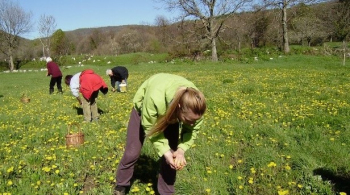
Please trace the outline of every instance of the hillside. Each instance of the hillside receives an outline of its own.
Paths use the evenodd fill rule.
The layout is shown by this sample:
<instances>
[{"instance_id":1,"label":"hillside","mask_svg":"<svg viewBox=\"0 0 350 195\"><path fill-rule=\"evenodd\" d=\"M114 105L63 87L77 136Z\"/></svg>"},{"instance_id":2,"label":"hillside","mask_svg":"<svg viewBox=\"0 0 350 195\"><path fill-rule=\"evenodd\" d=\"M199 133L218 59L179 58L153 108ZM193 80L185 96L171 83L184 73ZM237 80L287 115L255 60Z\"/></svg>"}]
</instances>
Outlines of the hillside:
<instances>
[{"instance_id":1,"label":"hillside","mask_svg":"<svg viewBox=\"0 0 350 195\"><path fill-rule=\"evenodd\" d=\"M82 28L70 31L63 31L65 32L67 36L86 36L90 35L93 31L97 30L103 33L106 32L112 31L117 33L118 32L124 28L127 27L131 27L136 25L123 25L121 26L110 26L104 27L86 28Z\"/></svg>"}]
</instances>

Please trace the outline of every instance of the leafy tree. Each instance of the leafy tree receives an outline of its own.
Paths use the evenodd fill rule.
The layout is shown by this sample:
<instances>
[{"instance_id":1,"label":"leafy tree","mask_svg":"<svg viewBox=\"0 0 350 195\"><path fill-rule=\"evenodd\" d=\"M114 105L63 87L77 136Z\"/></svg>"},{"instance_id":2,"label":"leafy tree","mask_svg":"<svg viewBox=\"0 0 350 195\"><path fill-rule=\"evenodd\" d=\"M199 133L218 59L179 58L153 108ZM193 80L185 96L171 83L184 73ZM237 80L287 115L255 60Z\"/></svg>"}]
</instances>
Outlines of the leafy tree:
<instances>
[{"instance_id":1,"label":"leafy tree","mask_svg":"<svg viewBox=\"0 0 350 195\"><path fill-rule=\"evenodd\" d=\"M337 19L335 23L336 30L336 34L343 42L343 65L345 65L346 56L346 52L347 46L346 41L350 34L350 1L348 0L339 0L339 4L336 8L336 15Z\"/></svg>"},{"instance_id":2,"label":"leafy tree","mask_svg":"<svg viewBox=\"0 0 350 195\"><path fill-rule=\"evenodd\" d=\"M14 52L20 43L20 35L24 35L30 31L32 27L31 20L31 14L24 11L19 5L14 3L9 0L0 0L0 49L2 53L4 53L9 60L9 67L10 71L14 71L14 60L13 58Z\"/></svg>"},{"instance_id":3,"label":"leafy tree","mask_svg":"<svg viewBox=\"0 0 350 195\"><path fill-rule=\"evenodd\" d=\"M336 18L335 23L335 29L337 37L342 41L346 41L346 40L350 33L350 1L348 0L339 0L339 4L335 7L335 14Z\"/></svg>"},{"instance_id":4,"label":"leafy tree","mask_svg":"<svg viewBox=\"0 0 350 195\"><path fill-rule=\"evenodd\" d=\"M52 52L57 55L64 55L68 53L67 41L65 35L65 34L61 29L57 29L52 35L51 38Z\"/></svg>"},{"instance_id":5,"label":"leafy tree","mask_svg":"<svg viewBox=\"0 0 350 195\"><path fill-rule=\"evenodd\" d=\"M263 7L270 8L276 8L280 10L281 16L282 35L283 50L285 53L289 53L290 51L289 43L288 28L288 23L287 10L292 7L299 4L299 3L303 3L308 4L320 2L325 1L327 0L263 0Z\"/></svg>"},{"instance_id":6,"label":"leafy tree","mask_svg":"<svg viewBox=\"0 0 350 195\"><path fill-rule=\"evenodd\" d=\"M297 6L296 16L292 19L291 23L292 31L291 36L292 38L294 34L294 38L301 41L302 42L306 41L307 45L311 47L311 42L316 39L327 36L326 29L324 29L324 23L317 16L313 9L311 7L304 4L299 4L301 5Z\"/></svg>"}]
</instances>

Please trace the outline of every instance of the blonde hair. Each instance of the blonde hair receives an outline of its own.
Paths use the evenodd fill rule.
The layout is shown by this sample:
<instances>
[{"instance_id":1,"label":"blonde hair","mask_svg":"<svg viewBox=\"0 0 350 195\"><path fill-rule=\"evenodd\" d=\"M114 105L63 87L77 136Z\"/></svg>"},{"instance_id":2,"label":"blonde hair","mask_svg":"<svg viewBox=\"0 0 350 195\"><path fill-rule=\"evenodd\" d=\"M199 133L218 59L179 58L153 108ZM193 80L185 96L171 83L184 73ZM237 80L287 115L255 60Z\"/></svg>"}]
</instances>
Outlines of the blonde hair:
<instances>
[{"instance_id":1,"label":"blonde hair","mask_svg":"<svg viewBox=\"0 0 350 195\"><path fill-rule=\"evenodd\" d=\"M180 106L183 111L191 110L194 114L201 116L205 113L206 107L206 101L204 96L202 92L193 88L189 87L180 87L176 92L172 101L164 116L158 119L158 120L154 127L148 132L146 136L149 137L156 134L163 132L167 127L174 119L180 108Z\"/></svg>"}]
</instances>

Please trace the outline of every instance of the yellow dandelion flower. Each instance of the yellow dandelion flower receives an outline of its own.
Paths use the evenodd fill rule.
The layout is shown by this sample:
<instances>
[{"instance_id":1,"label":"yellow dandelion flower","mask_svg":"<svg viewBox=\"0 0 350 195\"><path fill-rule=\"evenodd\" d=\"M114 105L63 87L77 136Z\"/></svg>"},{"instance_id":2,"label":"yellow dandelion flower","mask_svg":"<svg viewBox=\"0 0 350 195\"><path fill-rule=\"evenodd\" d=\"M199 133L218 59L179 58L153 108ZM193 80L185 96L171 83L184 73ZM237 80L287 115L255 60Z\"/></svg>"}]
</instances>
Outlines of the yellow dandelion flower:
<instances>
[{"instance_id":1,"label":"yellow dandelion flower","mask_svg":"<svg viewBox=\"0 0 350 195\"><path fill-rule=\"evenodd\" d=\"M288 182L289 185L296 185L296 182Z\"/></svg>"},{"instance_id":2,"label":"yellow dandelion flower","mask_svg":"<svg viewBox=\"0 0 350 195\"><path fill-rule=\"evenodd\" d=\"M239 189L243 189L243 186L241 185L239 185Z\"/></svg>"},{"instance_id":3,"label":"yellow dandelion flower","mask_svg":"<svg viewBox=\"0 0 350 195\"><path fill-rule=\"evenodd\" d=\"M211 190L210 189L206 189L206 192L209 193L210 193Z\"/></svg>"},{"instance_id":4,"label":"yellow dandelion flower","mask_svg":"<svg viewBox=\"0 0 350 195\"><path fill-rule=\"evenodd\" d=\"M338 194L343 195L347 195L347 193L345 192L341 192Z\"/></svg>"},{"instance_id":5,"label":"yellow dandelion flower","mask_svg":"<svg viewBox=\"0 0 350 195\"><path fill-rule=\"evenodd\" d=\"M278 165L276 163L272 162L271 162L266 166L271 167L276 167Z\"/></svg>"},{"instance_id":6,"label":"yellow dandelion flower","mask_svg":"<svg viewBox=\"0 0 350 195\"><path fill-rule=\"evenodd\" d=\"M137 187L135 187L130 191L133 192L139 192L141 190Z\"/></svg>"},{"instance_id":7,"label":"yellow dandelion flower","mask_svg":"<svg viewBox=\"0 0 350 195\"><path fill-rule=\"evenodd\" d=\"M50 172L51 170L51 168L49 167L43 167L42 170L46 172Z\"/></svg>"},{"instance_id":8,"label":"yellow dandelion flower","mask_svg":"<svg viewBox=\"0 0 350 195\"><path fill-rule=\"evenodd\" d=\"M254 179L251 177L250 176L248 183L253 184L254 183Z\"/></svg>"},{"instance_id":9,"label":"yellow dandelion flower","mask_svg":"<svg viewBox=\"0 0 350 195\"><path fill-rule=\"evenodd\" d=\"M253 172L253 174L257 172L256 171L255 168L251 168L250 170L252 174Z\"/></svg>"},{"instance_id":10,"label":"yellow dandelion flower","mask_svg":"<svg viewBox=\"0 0 350 195\"><path fill-rule=\"evenodd\" d=\"M229 169L233 169L233 165L229 165Z\"/></svg>"},{"instance_id":11,"label":"yellow dandelion flower","mask_svg":"<svg viewBox=\"0 0 350 195\"><path fill-rule=\"evenodd\" d=\"M8 169L7 168L7 173L10 173L14 171L14 167L13 166L11 167Z\"/></svg>"},{"instance_id":12,"label":"yellow dandelion flower","mask_svg":"<svg viewBox=\"0 0 350 195\"><path fill-rule=\"evenodd\" d=\"M11 181L10 179L7 183L7 186L9 186L13 185L12 179Z\"/></svg>"},{"instance_id":13,"label":"yellow dandelion flower","mask_svg":"<svg viewBox=\"0 0 350 195\"><path fill-rule=\"evenodd\" d=\"M289 190L279 190L278 193L278 195L288 195L289 194Z\"/></svg>"}]
</instances>

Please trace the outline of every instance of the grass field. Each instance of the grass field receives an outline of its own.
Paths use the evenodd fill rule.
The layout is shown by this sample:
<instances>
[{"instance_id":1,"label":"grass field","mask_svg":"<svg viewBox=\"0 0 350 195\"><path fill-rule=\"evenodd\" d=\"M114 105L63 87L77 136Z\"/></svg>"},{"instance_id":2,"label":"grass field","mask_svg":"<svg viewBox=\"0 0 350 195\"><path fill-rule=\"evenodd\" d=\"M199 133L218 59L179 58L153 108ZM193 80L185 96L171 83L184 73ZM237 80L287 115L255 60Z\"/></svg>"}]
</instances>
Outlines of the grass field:
<instances>
[{"instance_id":1,"label":"grass field","mask_svg":"<svg viewBox=\"0 0 350 195\"><path fill-rule=\"evenodd\" d=\"M323 57L297 56L289 56L267 61L248 64L200 62L186 63L182 62L164 63L124 64L130 71L128 93L109 93L105 96L100 93L98 104L101 115L99 123L83 124L82 110L66 86L62 95L57 94L49 95L49 77L45 76L46 72L0 73L0 195L35 194L71 195L78 194L112 194L115 178L116 168L123 153L128 119L132 106L133 95L144 80L155 73L167 72L183 76L194 82L204 93L208 102L208 110L205 116L205 122L198 138L192 148L186 153L188 164L184 170L178 172L176 187L176 194L187 195L209 194L226 195L244 195L259 194L263 195L312 194L350 194L350 65L342 66L340 60ZM156 194L157 156L151 144L147 140L137 165L129 194ZM65 138L69 124L78 123L79 127L71 126L72 131L82 130L85 135L85 145L74 149L66 149ZM73 74L87 68L91 68L101 75L110 87L110 83L104 71L114 66L98 65L86 65L82 67L61 68L64 75ZM23 94L32 100L23 104L20 100Z\"/></svg>"}]
</instances>

